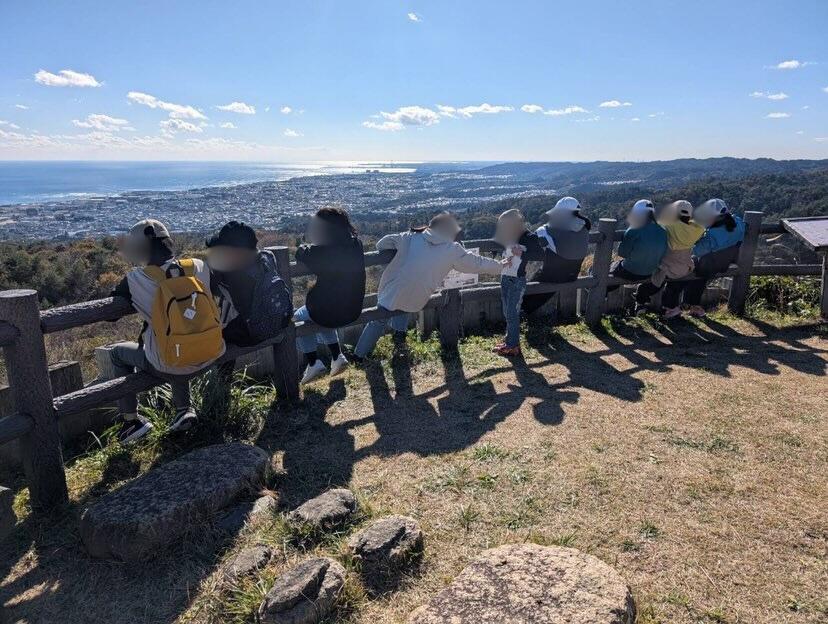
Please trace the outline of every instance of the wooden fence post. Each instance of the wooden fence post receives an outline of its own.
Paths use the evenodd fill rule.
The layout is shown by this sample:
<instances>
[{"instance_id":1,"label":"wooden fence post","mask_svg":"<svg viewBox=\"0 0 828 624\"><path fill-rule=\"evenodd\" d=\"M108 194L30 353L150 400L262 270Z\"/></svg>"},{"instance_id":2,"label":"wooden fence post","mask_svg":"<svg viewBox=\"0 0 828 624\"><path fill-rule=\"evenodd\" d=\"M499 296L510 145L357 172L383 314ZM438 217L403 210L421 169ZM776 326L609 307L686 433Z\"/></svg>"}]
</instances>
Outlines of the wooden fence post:
<instances>
[{"instance_id":1,"label":"wooden fence post","mask_svg":"<svg viewBox=\"0 0 828 624\"><path fill-rule=\"evenodd\" d=\"M0 292L0 319L9 322L19 330L20 336L15 342L4 348L9 383L16 411L32 419L32 429L20 439L24 470L29 486L31 506L34 512L43 512L60 507L68 501L67 485L64 470L60 436L52 402L52 393L40 317L37 292L33 290L9 290Z\"/></svg>"},{"instance_id":2,"label":"wooden fence post","mask_svg":"<svg viewBox=\"0 0 828 624\"><path fill-rule=\"evenodd\" d=\"M457 348L461 332L462 320L462 305L460 289L449 289L444 292L445 299L442 306L438 307L438 321L441 345L444 349L453 350Z\"/></svg>"},{"instance_id":3,"label":"wooden fence post","mask_svg":"<svg viewBox=\"0 0 828 624\"><path fill-rule=\"evenodd\" d=\"M295 326L292 321L285 330L283 340L273 346L275 370L274 376L277 392L280 398L286 398L291 401L299 399L299 367ZM278 273L286 283L291 294L293 293L289 253L288 247L280 246L267 248L275 255Z\"/></svg>"},{"instance_id":4,"label":"wooden fence post","mask_svg":"<svg viewBox=\"0 0 828 624\"><path fill-rule=\"evenodd\" d=\"M763 213L758 211L747 211L744 216L746 228L745 238L740 248L737 262L738 266L738 272L733 278L728 303L729 311L740 316L744 313L749 287L752 270L760 232Z\"/></svg>"},{"instance_id":5,"label":"wooden fence post","mask_svg":"<svg viewBox=\"0 0 828 624\"><path fill-rule=\"evenodd\" d=\"M596 246L593 261L592 274L597 280L596 285L589 289L585 318L586 323L590 326L595 326L600 323L605 305L608 277L614 245L614 235L616 224L616 219L601 218L599 222L599 232L603 236Z\"/></svg>"}]
</instances>

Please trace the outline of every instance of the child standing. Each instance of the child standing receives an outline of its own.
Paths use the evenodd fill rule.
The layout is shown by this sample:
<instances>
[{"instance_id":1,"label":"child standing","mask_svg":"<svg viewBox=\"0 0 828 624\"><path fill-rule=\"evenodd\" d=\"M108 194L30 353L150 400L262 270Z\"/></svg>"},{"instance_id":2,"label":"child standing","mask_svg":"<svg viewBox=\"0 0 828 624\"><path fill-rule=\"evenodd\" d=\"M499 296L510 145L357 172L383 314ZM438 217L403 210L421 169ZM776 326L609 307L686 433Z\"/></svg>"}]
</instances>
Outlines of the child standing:
<instances>
[{"instance_id":1,"label":"child standing","mask_svg":"<svg viewBox=\"0 0 828 624\"><path fill-rule=\"evenodd\" d=\"M433 217L427 227L413 229L408 232L388 235L379 240L376 245L378 250L396 250L395 256L382 274L378 295L378 307L397 313L390 318L368 322L355 348L355 356L360 359L367 357L372 351L388 325L399 335L403 336L411 313L417 312L424 307L433 293L441 284L451 269L466 273L486 273L499 275L505 263L473 254L456 241L461 229L455 217L446 211Z\"/></svg>"},{"instance_id":2,"label":"child standing","mask_svg":"<svg viewBox=\"0 0 828 624\"><path fill-rule=\"evenodd\" d=\"M127 298L144 322L138 342L119 343L109 352L113 365L119 375L126 375L140 369L171 383L175 417L170 426L170 431L182 431L190 428L197 420L196 412L192 409L188 376L208 366L224 353L225 345L222 338L218 311L210 293L210 273L203 261L196 259L179 259L175 257L172 240L166 227L158 221L149 219L136 223L125 238L122 250L124 257L135 265L112 292L113 296ZM121 426L119 441L130 444L147 435L152 430L152 424L137 412L138 403L135 394L119 399ZM170 326L181 332L199 329L199 333L175 334L171 343ZM168 328L164 335L157 327L162 320ZM158 315L170 315L165 320Z\"/></svg>"},{"instance_id":3,"label":"child standing","mask_svg":"<svg viewBox=\"0 0 828 624\"><path fill-rule=\"evenodd\" d=\"M361 313L364 299L366 278L363 246L346 211L337 207L327 207L319 210L310 220L307 233L308 244L299 247L295 255L297 262L304 264L316 275L316 281L307 294L305 305L299 308L294 315L294 321L312 321L325 329L314 334L297 338L298 347L304 353L307 365L301 383L306 384L326 374L328 369L317 356L317 344L326 344L331 354L331 377L341 374L349 363L341 349L336 329L350 324L357 320Z\"/></svg>"},{"instance_id":4,"label":"child standing","mask_svg":"<svg viewBox=\"0 0 828 624\"><path fill-rule=\"evenodd\" d=\"M636 201L627 217L628 226L618 249L618 255L623 259L614 263L609 272L611 276L626 280L638 282L648 279L657 269L668 247L667 233L663 227L656 222L653 203L649 200L643 199ZM607 292L611 292L621 286L613 285L607 288Z\"/></svg>"},{"instance_id":5,"label":"child standing","mask_svg":"<svg viewBox=\"0 0 828 624\"><path fill-rule=\"evenodd\" d=\"M668 279L680 279L693 272L692 248L706 230L692 220L693 209L691 203L685 200L678 200L664 207L661 221L667 233L668 249L649 281L640 284L636 291L636 303L635 314L639 315L646 311L646 305L650 297L661 290ZM681 311L680 307L672 307L664 309L664 317L668 319L680 315Z\"/></svg>"},{"instance_id":6,"label":"child standing","mask_svg":"<svg viewBox=\"0 0 828 624\"><path fill-rule=\"evenodd\" d=\"M501 295L503 310L507 328L505 338L493 348L493 352L506 356L519 356L521 352L519 343L520 331L520 312L526 287L526 262L543 260L544 248L548 245L547 241L527 229L523 214L518 209L510 209L501 214L498 219L494 240L504 248L504 258L511 258L511 264L502 270L501 279Z\"/></svg>"}]
</instances>

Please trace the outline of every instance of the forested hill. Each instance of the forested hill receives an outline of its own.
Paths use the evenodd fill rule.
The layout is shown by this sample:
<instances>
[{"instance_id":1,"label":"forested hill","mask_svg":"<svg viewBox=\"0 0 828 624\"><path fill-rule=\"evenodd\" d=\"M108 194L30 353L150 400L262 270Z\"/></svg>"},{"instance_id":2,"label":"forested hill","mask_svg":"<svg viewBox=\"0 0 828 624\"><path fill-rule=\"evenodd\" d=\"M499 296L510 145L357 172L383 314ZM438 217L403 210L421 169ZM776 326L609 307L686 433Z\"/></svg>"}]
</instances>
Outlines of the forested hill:
<instances>
[{"instance_id":1,"label":"forested hill","mask_svg":"<svg viewBox=\"0 0 828 624\"><path fill-rule=\"evenodd\" d=\"M828 160L776 160L767 158L753 159L723 157L702 159L681 159L666 161L638 162L533 162L497 164L480 168L477 172L489 175L507 175L514 179L534 182L564 193L589 190L606 186L635 183L654 189L670 188L698 179L710 177L733 179L742 177L774 174L785 175L828 170Z\"/></svg>"}]
</instances>

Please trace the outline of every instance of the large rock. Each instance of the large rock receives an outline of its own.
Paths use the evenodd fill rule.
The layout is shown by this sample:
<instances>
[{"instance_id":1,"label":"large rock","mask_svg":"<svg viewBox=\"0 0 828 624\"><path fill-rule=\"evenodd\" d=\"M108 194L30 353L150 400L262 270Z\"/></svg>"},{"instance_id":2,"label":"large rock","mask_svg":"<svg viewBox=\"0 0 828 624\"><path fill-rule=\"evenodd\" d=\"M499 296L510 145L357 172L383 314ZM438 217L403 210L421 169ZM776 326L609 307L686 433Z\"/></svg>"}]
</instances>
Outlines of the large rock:
<instances>
[{"instance_id":1,"label":"large rock","mask_svg":"<svg viewBox=\"0 0 828 624\"><path fill-rule=\"evenodd\" d=\"M485 551L459 574L452 583L409 617L408 624L559 624L632 624L635 617L635 608L629 588L613 568L594 557L574 549L523 544L503 546Z\"/></svg>"},{"instance_id":2,"label":"large rock","mask_svg":"<svg viewBox=\"0 0 828 624\"><path fill-rule=\"evenodd\" d=\"M358 506L355 496L350 490L341 488L330 490L314 498L307 501L289 514L289 521L304 525L318 531L326 531L347 524L354 516Z\"/></svg>"},{"instance_id":3,"label":"large rock","mask_svg":"<svg viewBox=\"0 0 828 624\"><path fill-rule=\"evenodd\" d=\"M330 558L314 558L305 561L280 576L267 594L258 611L259 621L263 624L315 624L323 620L329 615L344 584L345 570L340 564Z\"/></svg>"},{"instance_id":4,"label":"large rock","mask_svg":"<svg viewBox=\"0 0 828 624\"><path fill-rule=\"evenodd\" d=\"M240 443L231 443L211 446L193 451L134 480L117 490L102 497L86 509L81 516L80 531L84 543L91 556L129 561L142 560L162 551L164 546L175 541L195 525L205 520L245 491L249 491L259 485L269 460L268 455L260 448Z\"/></svg>"},{"instance_id":5,"label":"large rock","mask_svg":"<svg viewBox=\"0 0 828 624\"><path fill-rule=\"evenodd\" d=\"M394 515L377 520L351 537L348 542L348 547L351 554L357 561L360 572L367 586L374 592L392 588L398 580L399 573L421 557L423 548L423 534L417 522L408 516Z\"/></svg>"},{"instance_id":6,"label":"large rock","mask_svg":"<svg viewBox=\"0 0 828 624\"><path fill-rule=\"evenodd\" d=\"M272 549L264 545L255 545L244 549L229 559L222 567L222 576L225 581L231 583L260 569L268 563L272 554Z\"/></svg>"}]
</instances>

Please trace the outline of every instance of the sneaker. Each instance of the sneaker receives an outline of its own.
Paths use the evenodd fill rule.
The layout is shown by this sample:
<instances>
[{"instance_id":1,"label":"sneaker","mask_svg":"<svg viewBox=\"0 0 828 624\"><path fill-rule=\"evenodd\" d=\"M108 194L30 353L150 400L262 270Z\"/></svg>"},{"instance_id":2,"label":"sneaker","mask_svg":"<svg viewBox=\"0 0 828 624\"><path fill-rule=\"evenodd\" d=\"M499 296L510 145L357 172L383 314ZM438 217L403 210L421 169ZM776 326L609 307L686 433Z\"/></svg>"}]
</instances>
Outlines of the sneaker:
<instances>
[{"instance_id":1,"label":"sneaker","mask_svg":"<svg viewBox=\"0 0 828 624\"><path fill-rule=\"evenodd\" d=\"M670 319L678 317L682 315L682 310L680 306L677 306L673 308L665 308L662 316L666 319Z\"/></svg>"},{"instance_id":2,"label":"sneaker","mask_svg":"<svg viewBox=\"0 0 828 624\"><path fill-rule=\"evenodd\" d=\"M694 305L689 308L688 313L692 316L696 318L702 318L706 317L706 312L702 306L698 305Z\"/></svg>"},{"instance_id":3,"label":"sneaker","mask_svg":"<svg viewBox=\"0 0 828 624\"><path fill-rule=\"evenodd\" d=\"M172 432L182 432L191 428L198 420L196 412L191 408L185 408L177 411L174 421L170 424L169 431Z\"/></svg>"},{"instance_id":4,"label":"sneaker","mask_svg":"<svg viewBox=\"0 0 828 624\"><path fill-rule=\"evenodd\" d=\"M152 423L148 421L145 417L139 415L135 415L128 418L123 418L121 429L118 435L118 439L121 444L131 444L135 442L149 434L153 427Z\"/></svg>"},{"instance_id":5,"label":"sneaker","mask_svg":"<svg viewBox=\"0 0 828 624\"><path fill-rule=\"evenodd\" d=\"M407 333L403 331L394 331L393 334L393 338L392 338L394 346L406 346L406 341Z\"/></svg>"},{"instance_id":6,"label":"sneaker","mask_svg":"<svg viewBox=\"0 0 828 624\"><path fill-rule=\"evenodd\" d=\"M304 385L309 383L325 375L328 371L324 364L321 360L317 360L315 363L306 367L304 374L301 380L301 384Z\"/></svg>"},{"instance_id":7,"label":"sneaker","mask_svg":"<svg viewBox=\"0 0 828 624\"><path fill-rule=\"evenodd\" d=\"M506 341L500 341L493 347L492 351L498 354L500 350L507 346L505 342Z\"/></svg>"},{"instance_id":8,"label":"sneaker","mask_svg":"<svg viewBox=\"0 0 828 624\"><path fill-rule=\"evenodd\" d=\"M348 360L344 354L340 353L336 359L332 360L331 364L330 373L331 377L334 377L344 372L349 364Z\"/></svg>"},{"instance_id":9,"label":"sneaker","mask_svg":"<svg viewBox=\"0 0 828 624\"><path fill-rule=\"evenodd\" d=\"M639 317L644 315L648 310L646 305L642 304L636 304L633 313L634 316Z\"/></svg>"},{"instance_id":10,"label":"sneaker","mask_svg":"<svg viewBox=\"0 0 828 624\"><path fill-rule=\"evenodd\" d=\"M497 351L498 354L507 357L516 357L521 355L521 350L519 346L513 347L505 346L505 344L502 348Z\"/></svg>"}]
</instances>

